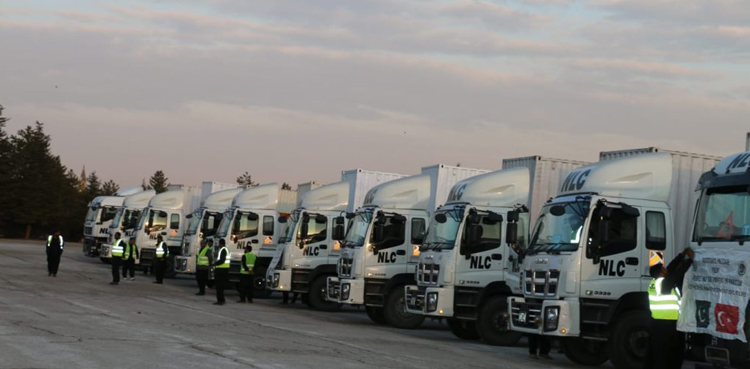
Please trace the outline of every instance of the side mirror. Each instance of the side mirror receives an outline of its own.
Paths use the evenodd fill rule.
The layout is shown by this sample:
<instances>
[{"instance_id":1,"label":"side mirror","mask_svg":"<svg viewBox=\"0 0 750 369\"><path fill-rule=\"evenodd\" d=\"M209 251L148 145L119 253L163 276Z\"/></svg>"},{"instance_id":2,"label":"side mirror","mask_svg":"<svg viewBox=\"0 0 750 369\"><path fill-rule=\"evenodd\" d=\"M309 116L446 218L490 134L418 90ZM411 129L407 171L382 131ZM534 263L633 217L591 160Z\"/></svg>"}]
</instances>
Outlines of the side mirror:
<instances>
[{"instance_id":1,"label":"side mirror","mask_svg":"<svg viewBox=\"0 0 750 369\"><path fill-rule=\"evenodd\" d=\"M507 223L506 226L506 243L510 245L514 245L517 243L518 239L518 224L514 222L512 223Z\"/></svg>"},{"instance_id":2,"label":"side mirror","mask_svg":"<svg viewBox=\"0 0 750 369\"><path fill-rule=\"evenodd\" d=\"M468 220L470 224L474 225L478 225L479 224L481 220L481 216L475 213L473 213L468 216Z\"/></svg>"},{"instance_id":3,"label":"side mirror","mask_svg":"<svg viewBox=\"0 0 750 369\"><path fill-rule=\"evenodd\" d=\"M384 238L384 232L385 218L381 216L379 216L375 222L373 226L373 233L372 240L375 245L376 245L382 242ZM376 251L376 248L373 249Z\"/></svg>"},{"instance_id":4,"label":"side mirror","mask_svg":"<svg viewBox=\"0 0 750 369\"><path fill-rule=\"evenodd\" d=\"M587 244L586 253L588 258L592 259L594 264L598 264L600 261L600 254L601 248L604 248L610 241L610 236L611 220L605 218L600 220L597 230L597 234L593 241L593 242Z\"/></svg>"},{"instance_id":5,"label":"side mirror","mask_svg":"<svg viewBox=\"0 0 750 369\"><path fill-rule=\"evenodd\" d=\"M345 238L344 224L335 224L333 228L332 235L332 239L338 241L343 241Z\"/></svg>"},{"instance_id":6,"label":"side mirror","mask_svg":"<svg viewBox=\"0 0 750 369\"><path fill-rule=\"evenodd\" d=\"M315 216L315 222L318 224L325 224L327 221L327 217L323 215L319 214Z\"/></svg>"},{"instance_id":7,"label":"side mirror","mask_svg":"<svg viewBox=\"0 0 750 369\"><path fill-rule=\"evenodd\" d=\"M392 223L396 223L401 224L405 223L407 219L406 216L399 214L395 214L391 219Z\"/></svg>"},{"instance_id":8,"label":"side mirror","mask_svg":"<svg viewBox=\"0 0 750 369\"><path fill-rule=\"evenodd\" d=\"M347 220L349 220L353 219L356 215L355 213L347 212L345 216Z\"/></svg>"},{"instance_id":9,"label":"side mirror","mask_svg":"<svg viewBox=\"0 0 750 369\"><path fill-rule=\"evenodd\" d=\"M303 222L300 226L300 238L304 239L308 237L309 230L309 226L307 222Z\"/></svg>"},{"instance_id":10,"label":"side mirror","mask_svg":"<svg viewBox=\"0 0 750 369\"><path fill-rule=\"evenodd\" d=\"M192 219L193 215L192 213L187 215L186 214L186 219Z\"/></svg>"},{"instance_id":11,"label":"side mirror","mask_svg":"<svg viewBox=\"0 0 750 369\"><path fill-rule=\"evenodd\" d=\"M168 215L168 213L164 211L160 211L159 214L160 217L167 217Z\"/></svg>"},{"instance_id":12,"label":"side mirror","mask_svg":"<svg viewBox=\"0 0 750 369\"><path fill-rule=\"evenodd\" d=\"M444 224L447 220L447 217L445 213L437 213L434 218L435 221L440 224Z\"/></svg>"},{"instance_id":13,"label":"side mirror","mask_svg":"<svg viewBox=\"0 0 750 369\"><path fill-rule=\"evenodd\" d=\"M565 214L565 206L563 205L555 205L550 208L550 214L552 214L554 216L561 216Z\"/></svg>"},{"instance_id":14,"label":"side mirror","mask_svg":"<svg viewBox=\"0 0 750 369\"><path fill-rule=\"evenodd\" d=\"M278 220L279 223L283 224L287 223L287 218L282 216L279 216L277 220Z\"/></svg>"},{"instance_id":15,"label":"side mirror","mask_svg":"<svg viewBox=\"0 0 750 369\"><path fill-rule=\"evenodd\" d=\"M519 220L519 213L521 213L517 210L510 210L512 211L508 211L506 215L507 221L508 222L518 222Z\"/></svg>"},{"instance_id":16,"label":"side mirror","mask_svg":"<svg viewBox=\"0 0 750 369\"><path fill-rule=\"evenodd\" d=\"M495 222L502 222L503 220L503 216L500 214L493 212L489 212L488 216L487 217L490 221Z\"/></svg>"},{"instance_id":17,"label":"side mirror","mask_svg":"<svg viewBox=\"0 0 750 369\"><path fill-rule=\"evenodd\" d=\"M257 221L259 218L258 214L253 212L249 212L247 215L248 220L253 221Z\"/></svg>"},{"instance_id":18,"label":"side mirror","mask_svg":"<svg viewBox=\"0 0 750 369\"><path fill-rule=\"evenodd\" d=\"M468 260L473 252L474 245L476 244L479 239L481 230L481 226L476 224L469 224L466 230L467 234L465 241L461 245L460 254L465 256Z\"/></svg>"}]
</instances>

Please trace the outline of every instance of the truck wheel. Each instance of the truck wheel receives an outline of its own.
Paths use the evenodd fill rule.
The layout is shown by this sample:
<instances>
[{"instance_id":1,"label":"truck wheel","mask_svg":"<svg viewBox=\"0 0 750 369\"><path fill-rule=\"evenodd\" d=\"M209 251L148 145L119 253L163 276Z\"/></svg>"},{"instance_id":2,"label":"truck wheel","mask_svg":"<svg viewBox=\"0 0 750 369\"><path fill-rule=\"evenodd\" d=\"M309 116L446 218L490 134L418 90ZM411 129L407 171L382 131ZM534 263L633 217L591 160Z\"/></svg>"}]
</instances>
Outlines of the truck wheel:
<instances>
[{"instance_id":1,"label":"truck wheel","mask_svg":"<svg viewBox=\"0 0 750 369\"><path fill-rule=\"evenodd\" d=\"M461 339L468 340L477 340L481 338L477 329L476 321L464 320L462 319L452 318L447 320L452 333L457 337Z\"/></svg>"},{"instance_id":2,"label":"truck wheel","mask_svg":"<svg viewBox=\"0 0 750 369\"><path fill-rule=\"evenodd\" d=\"M522 337L523 333L510 330L510 326L508 313L507 300L505 296L495 296L487 300L480 308L476 325L479 335L486 343L496 346L511 346L516 344Z\"/></svg>"},{"instance_id":3,"label":"truck wheel","mask_svg":"<svg viewBox=\"0 0 750 369\"><path fill-rule=\"evenodd\" d=\"M100 261L103 263L107 264L111 264L111 259L107 258L100 257Z\"/></svg>"},{"instance_id":4,"label":"truck wheel","mask_svg":"<svg viewBox=\"0 0 750 369\"><path fill-rule=\"evenodd\" d=\"M272 291L266 288L266 282L265 278L266 272L266 268L257 268L254 272L253 276L254 294L254 298L267 298L271 295Z\"/></svg>"},{"instance_id":5,"label":"truck wheel","mask_svg":"<svg viewBox=\"0 0 750 369\"><path fill-rule=\"evenodd\" d=\"M411 314L405 310L405 291L403 286L396 286L391 289L386 298L386 302L384 308L384 313L387 323L394 327L404 329L411 329L418 328L423 322L426 316L419 314Z\"/></svg>"},{"instance_id":6,"label":"truck wheel","mask_svg":"<svg viewBox=\"0 0 750 369\"><path fill-rule=\"evenodd\" d=\"M174 267L175 266L174 257L175 256L171 256L166 259L165 271L164 276L166 278L175 278L177 274ZM151 268L150 269L151 274L155 274L155 269L154 271L155 266L153 263Z\"/></svg>"},{"instance_id":7,"label":"truck wheel","mask_svg":"<svg viewBox=\"0 0 750 369\"><path fill-rule=\"evenodd\" d=\"M380 307L377 307L365 306L365 308L367 315L374 323L379 324L386 324L387 322L384 315L384 309Z\"/></svg>"},{"instance_id":8,"label":"truck wheel","mask_svg":"<svg viewBox=\"0 0 750 369\"><path fill-rule=\"evenodd\" d=\"M606 347L606 342L589 340L580 338L562 338L561 343L565 356L571 361L579 365L592 366L597 366L606 362L608 358Z\"/></svg>"},{"instance_id":9,"label":"truck wheel","mask_svg":"<svg viewBox=\"0 0 750 369\"><path fill-rule=\"evenodd\" d=\"M649 339L650 313L645 311L631 311L622 314L618 320L614 325L614 329L609 342L608 353L612 364L618 369L634 369L643 368Z\"/></svg>"},{"instance_id":10,"label":"truck wheel","mask_svg":"<svg viewBox=\"0 0 750 369\"><path fill-rule=\"evenodd\" d=\"M327 276L323 275L316 278L310 285L310 292L308 296L308 302L311 307L316 310L331 312L337 311L341 308L341 304L328 301L326 299Z\"/></svg>"}]
</instances>

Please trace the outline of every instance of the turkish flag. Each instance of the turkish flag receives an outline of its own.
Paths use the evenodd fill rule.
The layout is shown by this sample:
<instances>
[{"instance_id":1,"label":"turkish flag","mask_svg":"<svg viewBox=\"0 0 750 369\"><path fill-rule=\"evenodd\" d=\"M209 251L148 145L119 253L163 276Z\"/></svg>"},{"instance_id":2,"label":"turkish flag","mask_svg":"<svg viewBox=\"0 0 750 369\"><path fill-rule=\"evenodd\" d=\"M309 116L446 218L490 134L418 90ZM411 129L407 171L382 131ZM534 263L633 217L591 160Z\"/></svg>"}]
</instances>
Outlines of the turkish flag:
<instances>
[{"instance_id":1,"label":"turkish flag","mask_svg":"<svg viewBox=\"0 0 750 369\"><path fill-rule=\"evenodd\" d=\"M740 311L739 307L730 305L720 304L716 304L715 313L716 331L731 334L738 334L738 327L740 319Z\"/></svg>"}]
</instances>

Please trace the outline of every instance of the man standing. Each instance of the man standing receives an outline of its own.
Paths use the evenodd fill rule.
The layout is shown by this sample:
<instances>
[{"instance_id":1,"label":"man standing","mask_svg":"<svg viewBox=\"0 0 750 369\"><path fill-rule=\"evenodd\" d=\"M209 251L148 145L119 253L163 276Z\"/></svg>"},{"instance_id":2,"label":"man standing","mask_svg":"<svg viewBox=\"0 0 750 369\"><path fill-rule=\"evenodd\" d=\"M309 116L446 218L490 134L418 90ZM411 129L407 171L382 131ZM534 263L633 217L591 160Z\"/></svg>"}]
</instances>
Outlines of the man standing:
<instances>
[{"instance_id":1,"label":"man standing","mask_svg":"<svg viewBox=\"0 0 750 369\"><path fill-rule=\"evenodd\" d=\"M242 303L246 302L253 303L254 291L254 285L253 281L254 277L254 267L256 259L256 255L252 251L252 246L248 245L245 248L245 252L241 258L240 279L240 299L237 303Z\"/></svg>"},{"instance_id":2,"label":"man standing","mask_svg":"<svg viewBox=\"0 0 750 369\"><path fill-rule=\"evenodd\" d=\"M61 257L64 250L64 241L61 235L59 230L55 230L55 232L47 237L46 251L48 266L48 276L56 277Z\"/></svg>"},{"instance_id":3,"label":"man standing","mask_svg":"<svg viewBox=\"0 0 750 369\"><path fill-rule=\"evenodd\" d=\"M154 283L159 284L163 284L163 280L167 262L169 255L169 250L164 241L162 235L157 235L157 243L155 253L155 277L156 279Z\"/></svg>"},{"instance_id":4,"label":"man standing","mask_svg":"<svg viewBox=\"0 0 750 369\"><path fill-rule=\"evenodd\" d=\"M687 249L671 262L665 269L661 257L652 257L650 261L651 266L650 273L653 279L648 289L649 303L652 319L644 368L649 369L678 369L682 367L685 345L684 333L677 331L676 325L680 312L681 289L685 274L688 270L693 261L694 253L691 249Z\"/></svg>"},{"instance_id":5,"label":"man standing","mask_svg":"<svg viewBox=\"0 0 750 369\"><path fill-rule=\"evenodd\" d=\"M199 292L195 294L199 296L205 295L205 288L208 281L209 270L212 263L211 262L213 258L213 252L212 247L207 246L206 240L200 240L200 249L197 255L196 260L196 280L199 288Z\"/></svg>"},{"instance_id":6,"label":"man standing","mask_svg":"<svg viewBox=\"0 0 750 369\"><path fill-rule=\"evenodd\" d=\"M115 240L113 244L112 251L111 265L112 269L112 275L113 279L110 285L118 285L120 280L120 267L123 262L124 249L123 245L126 243L121 239L121 233L116 231L115 236Z\"/></svg>"},{"instance_id":7,"label":"man standing","mask_svg":"<svg viewBox=\"0 0 750 369\"><path fill-rule=\"evenodd\" d=\"M226 301L224 294L224 290L228 282L228 278L230 263L230 255L224 239L220 239L219 244L220 249L219 250L216 258L215 269L215 286L217 301L214 305L224 305Z\"/></svg>"},{"instance_id":8,"label":"man standing","mask_svg":"<svg viewBox=\"0 0 750 369\"><path fill-rule=\"evenodd\" d=\"M135 237L131 237L129 241L126 245L124 249L123 260L123 272L122 270L123 279L128 279L132 281L134 280L135 272L135 263L139 256L139 251L137 246L135 242L136 241ZM129 279L128 277L128 271L130 276Z\"/></svg>"}]
</instances>

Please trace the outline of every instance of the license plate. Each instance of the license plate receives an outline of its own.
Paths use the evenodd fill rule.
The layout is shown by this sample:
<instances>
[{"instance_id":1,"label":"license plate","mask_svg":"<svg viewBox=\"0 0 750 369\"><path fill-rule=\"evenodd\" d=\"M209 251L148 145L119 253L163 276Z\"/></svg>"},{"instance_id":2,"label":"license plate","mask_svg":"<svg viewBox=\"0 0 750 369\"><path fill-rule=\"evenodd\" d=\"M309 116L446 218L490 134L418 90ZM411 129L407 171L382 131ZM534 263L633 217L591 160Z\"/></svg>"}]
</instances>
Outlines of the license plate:
<instances>
[{"instance_id":1,"label":"license plate","mask_svg":"<svg viewBox=\"0 0 750 369\"><path fill-rule=\"evenodd\" d=\"M416 297L411 297L409 300L409 304L412 306L416 306Z\"/></svg>"},{"instance_id":2,"label":"license plate","mask_svg":"<svg viewBox=\"0 0 750 369\"><path fill-rule=\"evenodd\" d=\"M525 323L527 319L527 313L525 312L520 312L519 315L519 321Z\"/></svg>"}]
</instances>

